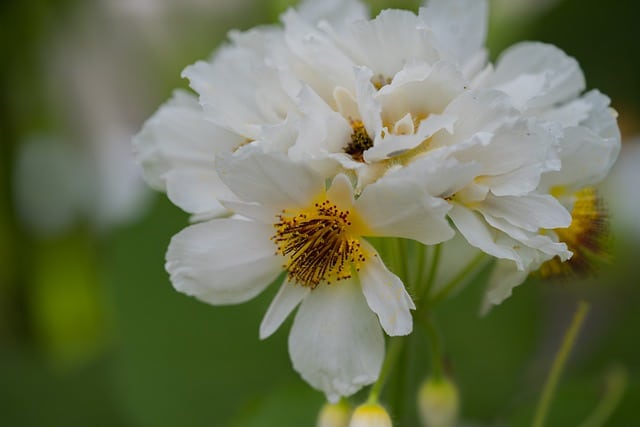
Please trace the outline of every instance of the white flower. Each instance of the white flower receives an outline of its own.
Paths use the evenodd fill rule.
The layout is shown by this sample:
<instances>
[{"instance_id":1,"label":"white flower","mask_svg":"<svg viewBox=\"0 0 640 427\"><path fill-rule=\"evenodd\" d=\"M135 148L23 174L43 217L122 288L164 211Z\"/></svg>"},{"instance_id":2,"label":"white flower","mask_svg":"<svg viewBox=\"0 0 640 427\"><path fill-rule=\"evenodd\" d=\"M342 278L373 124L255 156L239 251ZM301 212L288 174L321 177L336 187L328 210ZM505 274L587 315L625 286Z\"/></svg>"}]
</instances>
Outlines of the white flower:
<instances>
[{"instance_id":1,"label":"white flower","mask_svg":"<svg viewBox=\"0 0 640 427\"><path fill-rule=\"evenodd\" d=\"M249 145L232 155L221 155L216 162L222 179L239 200L226 202L227 207L237 213L236 217L215 219L188 227L173 238L167 254L167 268L176 289L214 305L240 303L257 295L285 269L288 276L267 312L260 327L261 339L270 336L297 305L301 303L290 334L289 347L294 367L310 384L326 393L328 399L333 402L376 380L384 355L384 342L379 323L388 335L406 335L412 331L410 310L415 308L400 279L388 270L373 247L362 237L367 236L391 236L411 238L426 244L436 244L454 235L445 218L449 205L443 200L430 194L418 183L449 172L451 181L464 174L464 166L453 161L423 162L413 168L399 169L366 188L356 201L351 183L344 174L338 174L326 190L324 178L300 163L293 163L282 154L264 153Z\"/></svg>"},{"instance_id":2,"label":"white flower","mask_svg":"<svg viewBox=\"0 0 640 427\"><path fill-rule=\"evenodd\" d=\"M381 328L390 336L410 333L412 302L399 278L390 272L364 236L401 237L432 245L454 237L450 221L470 245L508 263L517 281L549 259L567 260L572 254L558 231L571 225L571 204L559 199L558 190L575 191L602 179L616 156L619 136L605 96L593 91L579 98L585 83L577 62L552 46L525 42L506 51L494 66L488 63L484 45L488 12L485 0L431 0L417 13L388 9L369 21L361 1L309 0L282 15L282 25L230 33L230 42L208 59L187 67L183 73L199 97L178 93L149 120L136 140L137 156L151 185L167 192L172 201L204 222L191 226L173 238L167 256L167 268L176 289L212 304L241 303L258 294L285 269L288 275L259 328L262 339L270 335L299 304L288 344L294 367L311 385L324 391L332 402L376 380L384 352ZM500 299L492 289L490 301ZM212 219L226 212L233 216Z\"/></svg>"}]
</instances>

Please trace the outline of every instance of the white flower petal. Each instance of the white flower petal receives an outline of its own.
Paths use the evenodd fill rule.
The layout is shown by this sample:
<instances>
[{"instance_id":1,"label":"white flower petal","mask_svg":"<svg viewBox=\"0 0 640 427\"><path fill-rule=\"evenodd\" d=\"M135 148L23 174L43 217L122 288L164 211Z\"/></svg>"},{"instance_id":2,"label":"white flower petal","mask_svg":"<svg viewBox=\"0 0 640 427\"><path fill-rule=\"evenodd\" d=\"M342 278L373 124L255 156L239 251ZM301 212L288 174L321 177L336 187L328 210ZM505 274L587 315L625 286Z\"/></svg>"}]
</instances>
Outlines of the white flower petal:
<instances>
[{"instance_id":1,"label":"white flower petal","mask_svg":"<svg viewBox=\"0 0 640 427\"><path fill-rule=\"evenodd\" d=\"M311 23L322 21L327 21L332 25L339 27L343 26L353 21L361 19L367 19L369 15L367 6L362 2L358 0L325 0L321 1L313 0L304 0L298 7L298 13L306 20Z\"/></svg>"},{"instance_id":2,"label":"white flower petal","mask_svg":"<svg viewBox=\"0 0 640 427\"><path fill-rule=\"evenodd\" d=\"M172 202L184 210L195 215L211 217L224 214L228 211L219 201L219 199L228 198L232 198L233 194L220 179L213 169L209 171L195 169L183 170L173 170L166 174L167 196Z\"/></svg>"},{"instance_id":3,"label":"white flower petal","mask_svg":"<svg viewBox=\"0 0 640 427\"><path fill-rule=\"evenodd\" d=\"M352 41L346 41L357 63L363 64L384 78L391 78L406 65L421 62L433 64L440 58L435 48L433 35L418 18L414 13L404 10L388 9L382 11L373 21L356 21L350 26Z\"/></svg>"},{"instance_id":4,"label":"white flower petal","mask_svg":"<svg viewBox=\"0 0 640 427\"><path fill-rule=\"evenodd\" d=\"M467 140L480 133L491 133L516 121L520 114L513 106L511 100L504 93L494 90L480 90L463 92L448 105L444 113L458 118L452 135L441 133L434 138L434 145L451 145L460 143Z\"/></svg>"},{"instance_id":5,"label":"white flower petal","mask_svg":"<svg viewBox=\"0 0 640 427\"><path fill-rule=\"evenodd\" d=\"M451 132L456 119L454 116L449 115L431 114L425 119L421 121L416 134L400 135L390 134L376 136L373 147L364 152L364 159L368 162L373 162L382 160L400 155L409 150L418 146L439 131L444 130Z\"/></svg>"},{"instance_id":6,"label":"white flower petal","mask_svg":"<svg viewBox=\"0 0 640 427\"><path fill-rule=\"evenodd\" d=\"M305 86L300 93L298 101L302 112L297 139L295 143L288 151L289 156L294 160L310 161L315 160L326 160L329 153L341 152L350 140L352 129L348 122L338 113L334 111L311 89Z\"/></svg>"},{"instance_id":7,"label":"white flower petal","mask_svg":"<svg viewBox=\"0 0 640 427\"><path fill-rule=\"evenodd\" d=\"M457 67L450 63L444 61L440 61L430 68L424 66L415 68L419 70L406 69L398 73L390 84L381 88L377 96L383 107L383 119L385 123L394 122L406 114L419 118L426 117L430 114L443 112L449 103L464 90L465 83L464 78Z\"/></svg>"},{"instance_id":8,"label":"white flower petal","mask_svg":"<svg viewBox=\"0 0 640 427\"><path fill-rule=\"evenodd\" d=\"M541 228L551 229L568 227L571 223L571 214L560 203L557 199L547 194L531 194L520 197L509 196L497 197L490 195L478 206L478 210L484 213L487 213L495 217L504 219L515 226L529 231L534 232Z\"/></svg>"},{"instance_id":9,"label":"white flower petal","mask_svg":"<svg viewBox=\"0 0 640 427\"><path fill-rule=\"evenodd\" d=\"M483 0L428 0L426 7L420 9L419 16L435 34L439 48L443 51L452 55L461 65L473 58L474 54L483 48L487 32L488 12L487 2Z\"/></svg>"},{"instance_id":10,"label":"white flower petal","mask_svg":"<svg viewBox=\"0 0 640 427\"><path fill-rule=\"evenodd\" d=\"M568 56L555 46L541 43L525 42L513 46L502 53L498 61L494 72L487 83L491 86L504 91L512 97L522 108L532 108L549 107L577 96L585 87L585 80L581 70L576 60Z\"/></svg>"},{"instance_id":11,"label":"white flower petal","mask_svg":"<svg viewBox=\"0 0 640 427\"><path fill-rule=\"evenodd\" d=\"M523 283L527 277L530 271L524 271L518 270L515 263L507 260L497 260L491 273L480 311L481 315L485 315L490 311L493 306L498 305L511 296L513 289Z\"/></svg>"},{"instance_id":12,"label":"white flower petal","mask_svg":"<svg viewBox=\"0 0 640 427\"><path fill-rule=\"evenodd\" d=\"M336 46L334 30L328 22L322 22L316 26L291 8L281 16L285 29L285 37L287 48L295 55L295 59L290 60L295 77L314 89L326 102L333 107L332 100L333 90L341 86L353 91L354 85L354 78L352 69L355 64L351 58ZM321 8L333 5L323 2L314 2ZM350 20L345 15L344 20Z\"/></svg>"},{"instance_id":13,"label":"white flower petal","mask_svg":"<svg viewBox=\"0 0 640 427\"><path fill-rule=\"evenodd\" d=\"M276 214L272 209L267 209L263 206L257 203L246 202L235 200L226 200L222 199L221 204L230 212L246 219L250 219L271 226L278 222Z\"/></svg>"},{"instance_id":14,"label":"white flower petal","mask_svg":"<svg viewBox=\"0 0 640 427\"><path fill-rule=\"evenodd\" d=\"M375 88L371 82L374 73L369 69L365 67L355 67L356 79L356 98L361 119L371 139L373 139L378 135L382 128L382 119L381 117L382 107L375 96L376 92Z\"/></svg>"},{"instance_id":15,"label":"white flower petal","mask_svg":"<svg viewBox=\"0 0 640 427\"><path fill-rule=\"evenodd\" d=\"M462 235L466 238L469 243L485 252L498 258L509 259L515 261L519 269L524 269L524 265L520 257L515 251L513 247L505 244L498 237L498 232L488 226L486 222L481 219L480 215L458 204L455 204L449 212L449 216Z\"/></svg>"},{"instance_id":16,"label":"white flower petal","mask_svg":"<svg viewBox=\"0 0 640 427\"><path fill-rule=\"evenodd\" d=\"M361 195L356 202L356 206L360 215L365 221L373 235L402 237L416 240L426 244L436 244L453 237L453 232L446 219L446 214L450 207L448 203L441 198L439 194L430 194L429 179L442 179L437 174L441 168L444 174L446 169L437 162L427 158L420 161L416 161L404 168L391 171L374 183L365 187Z\"/></svg>"},{"instance_id":17,"label":"white flower petal","mask_svg":"<svg viewBox=\"0 0 640 427\"><path fill-rule=\"evenodd\" d=\"M220 155L216 160L216 167L221 179L233 192L240 199L249 202L256 202L279 211L288 207L305 206L324 189L324 180L313 172L305 165L301 163L294 162L281 153L265 153L251 146L246 146L232 155Z\"/></svg>"},{"instance_id":18,"label":"white flower petal","mask_svg":"<svg viewBox=\"0 0 640 427\"><path fill-rule=\"evenodd\" d=\"M407 335L412 332L413 324L410 310L415 309L415 305L406 290L401 280L386 267L373 247L363 241L365 247L370 254L358 274L363 293L371 310L377 314L383 328L388 335L393 336Z\"/></svg>"},{"instance_id":19,"label":"white flower petal","mask_svg":"<svg viewBox=\"0 0 640 427\"><path fill-rule=\"evenodd\" d=\"M368 307L359 284L354 280L346 280L332 285L321 285L314 289L303 301L296 315L289 339L289 349L294 368L312 386L324 392L329 402L337 402L341 396L352 395L364 386L373 383L378 377L384 357L384 338L376 316Z\"/></svg>"},{"instance_id":20,"label":"white flower petal","mask_svg":"<svg viewBox=\"0 0 640 427\"><path fill-rule=\"evenodd\" d=\"M310 288L298 285L286 279L281 286L279 291L271 303L260 325L260 339L265 339L274 333L297 306L310 292Z\"/></svg>"},{"instance_id":21,"label":"white flower petal","mask_svg":"<svg viewBox=\"0 0 640 427\"><path fill-rule=\"evenodd\" d=\"M136 158L143 168L145 180L154 188L166 192L166 176L170 171L187 170L212 171L215 154L221 152L230 151L242 143L243 138L226 131L219 127L207 121L196 97L184 91L176 90L171 99L161 106L153 116L147 120L142 129L133 139L134 151Z\"/></svg>"},{"instance_id":22,"label":"white flower petal","mask_svg":"<svg viewBox=\"0 0 640 427\"><path fill-rule=\"evenodd\" d=\"M295 106L286 88L282 84L282 75L279 70L267 63L261 51L236 44L220 48L211 62L200 61L188 67L183 71L182 76L188 78L191 86L200 96L200 101L208 115L214 122L249 139L260 139L260 126L277 124L285 120L288 114L295 110ZM252 30L253 33L259 33L263 36L253 39L261 39L265 45L283 44L282 34L266 30Z\"/></svg>"},{"instance_id":23,"label":"white flower petal","mask_svg":"<svg viewBox=\"0 0 640 427\"><path fill-rule=\"evenodd\" d=\"M618 113L610 107L610 99L605 95L596 90L592 90L584 95L582 99L591 107L587 119L580 122L581 126L586 128L606 139L620 140L620 130L617 121Z\"/></svg>"},{"instance_id":24,"label":"white flower petal","mask_svg":"<svg viewBox=\"0 0 640 427\"><path fill-rule=\"evenodd\" d=\"M327 191L327 198L338 205L342 207L342 209L350 209L354 203L354 196L353 187L348 177L344 174L338 174L333 180L330 187Z\"/></svg>"},{"instance_id":25,"label":"white flower petal","mask_svg":"<svg viewBox=\"0 0 640 427\"><path fill-rule=\"evenodd\" d=\"M603 139L584 127L567 128L560 149L560 154L563 163L560 171L549 173L545 178L546 186L553 182L575 188L597 184L606 177L618 156L620 148L620 139Z\"/></svg>"},{"instance_id":26,"label":"white flower petal","mask_svg":"<svg viewBox=\"0 0 640 427\"><path fill-rule=\"evenodd\" d=\"M567 248L566 244L558 241L555 233L541 234L525 230L514 225L504 219L495 217L489 214L480 211L486 221L490 226L506 235L515 242L511 246L523 261L523 266L528 269L532 263L541 258L544 254L548 255L547 259L554 256L558 256L563 261L569 259L572 254Z\"/></svg>"},{"instance_id":27,"label":"white flower petal","mask_svg":"<svg viewBox=\"0 0 640 427\"><path fill-rule=\"evenodd\" d=\"M183 230L172 238L166 257L166 269L170 274L172 283L177 290L214 305L239 303L249 300L264 290L278 275L282 271L281 258L275 255L275 247L270 238L273 233L273 228L266 225L237 219L215 219L210 221L190 226Z\"/></svg>"},{"instance_id":28,"label":"white flower petal","mask_svg":"<svg viewBox=\"0 0 640 427\"><path fill-rule=\"evenodd\" d=\"M480 183L489 187L497 195L523 195L536 189L544 172L560 169L561 164L557 152L555 135L546 129L523 120L514 123L496 130L489 139L481 138L475 143L470 143L465 146L460 144L454 156L462 162L476 161L483 166L481 172L482 178ZM479 134L473 138L477 139Z\"/></svg>"}]
</instances>

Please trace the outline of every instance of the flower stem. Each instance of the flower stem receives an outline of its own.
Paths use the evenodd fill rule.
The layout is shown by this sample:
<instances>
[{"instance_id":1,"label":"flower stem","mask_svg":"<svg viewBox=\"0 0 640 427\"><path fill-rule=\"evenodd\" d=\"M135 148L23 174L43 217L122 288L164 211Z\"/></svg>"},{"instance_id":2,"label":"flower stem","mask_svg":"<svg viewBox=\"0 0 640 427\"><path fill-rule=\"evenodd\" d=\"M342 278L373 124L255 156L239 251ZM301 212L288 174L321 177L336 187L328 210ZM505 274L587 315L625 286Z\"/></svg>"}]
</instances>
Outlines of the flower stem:
<instances>
[{"instance_id":1,"label":"flower stem","mask_svg":"<svg viewBox=\"0 0 640 427\"><path fill-rule=\"evenodd\" d=\"M435 304L439 302L445 298L461 283L465 281L470 273L474 271L478 266L485 259L485 255L483 252L479 252L464 269L459 272L454 278L441 288L438 290L430 301L430 304Z\"/></svg>"},{"instance_id":2,"label":"flower stem","mask_svg":"<svg viewBox=\"0 0 640 427\"><path fill-rule=\"evenodd\" d=\"M423 297L422 293L420 292L424 274L425 266L426 262L425 262L427 246L421 243L416 242L417 244L415 255L417 262L416 271L414 276L412 285L415 292L415 296L419 298Z\"/></svg>"},{"instance_id":3,"label":"flower stem","mask_svg":"<svg viewBox=\"0 0 640 427\"><path fill-rule=\"evenodd\" d=\"M439 380L443 378L444 374L442 350L440 337L431 319L426 315L420 317L422 326L424 327L428 337L432 363L432 374L433 378Z\"/></svg>"},{"instance_id":4,"label":"flower stem","mask_svg":"<svg viewBox=\"0 0 640 427\"><path fill-rule=\"evenodd\" d=\"M442 248L441 244L439 244L434 247L433 255L431 259L430 268L427 277L425 281L425 288L422 292L422 295L426 301L427 300L435 279L437 272L440 260Z\"/></svg>"},{"instance_id":5,"label":"flower stem","mask_svg":"<svg viewBox=\"0 0 640 427\"><path fill-rule=\"evenodd\" d=\"M628 375L626 369L622 366L614 366L610 368L605 377L605 390L598 404L589 416L579 427L600 427L605 426L608 420L613 413L620 402L625 392L628 381Z\"/></svg>"},{"instance_id":6,"label":"flower stem","mask_svg":"<svg viewBox=\"0 0 640 427\"><path fill-rule=\"evenodd\" d=\"M390 344L378 379L371 388L368 396L367 403L374 404L378 402L379 397L387 378L394 367L402 351L405 337L390 338Z\"/></svg>"},{"instance_id":7,"label":"flower stem","mask_svg":"<svg viewBox=\"0 0 640 427\"><path fill-rule=\"evenodd\" d=\"M574 315L570 325L565 334L561 345L555 357L550 371L545 383L543 390L534 418L532 427L543 427L561 374L569 355L589 309L589 304L584 301L580 301Z\"/></svg>"}]
</instances>

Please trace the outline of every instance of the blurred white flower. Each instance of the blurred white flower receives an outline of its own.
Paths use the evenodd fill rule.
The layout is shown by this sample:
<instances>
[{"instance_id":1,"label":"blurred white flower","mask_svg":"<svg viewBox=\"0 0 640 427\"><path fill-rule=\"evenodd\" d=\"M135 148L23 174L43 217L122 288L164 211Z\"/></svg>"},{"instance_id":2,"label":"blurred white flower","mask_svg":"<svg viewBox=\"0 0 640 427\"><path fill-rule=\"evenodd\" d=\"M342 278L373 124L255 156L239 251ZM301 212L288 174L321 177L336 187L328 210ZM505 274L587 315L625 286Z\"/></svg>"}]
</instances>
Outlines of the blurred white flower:
<instances>
[{"instance_id":1,"label":"blurred white flower","mask_svg":"<svg viewBox=\"0 0 640 427\"><path fill-rule=\"evenodd\" d=\"M87 210L87 201L90 194L90 184L87 180L82 156L70 143L51 136L33 135L18 146L14 170L14 190L15 204L20 220L38 234L47 236L61 233L68 230Z\"/></svg>"},{"instance_id":2,"label":"blurred white flower","mask_svg":"<svg viewBox=\"0 0 640 427\"><path fill-rule=\"evenodd\" d=\"M614 224L616 231L622 232L621 236L626 236L633 239L635 243L640 241L640 206L640 194L637 190L637 186L640 181L640 137L637 136L623 143L619 161L613 167L611 174L607 179L603 191L615 218Z\"/></svg>"}]
</instances>

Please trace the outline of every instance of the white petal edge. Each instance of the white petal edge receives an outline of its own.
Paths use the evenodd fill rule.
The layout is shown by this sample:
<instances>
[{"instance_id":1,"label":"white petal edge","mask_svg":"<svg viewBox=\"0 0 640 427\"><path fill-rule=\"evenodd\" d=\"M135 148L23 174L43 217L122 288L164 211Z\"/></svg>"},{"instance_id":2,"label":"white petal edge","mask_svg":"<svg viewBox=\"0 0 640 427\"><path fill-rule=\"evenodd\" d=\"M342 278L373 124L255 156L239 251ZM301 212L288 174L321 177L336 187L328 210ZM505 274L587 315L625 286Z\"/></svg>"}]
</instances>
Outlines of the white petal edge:
<instances>
[{"instance_id":1,"label":"white petal edge","mask_svg":"<svg viewBox=\"0 0 640 427\"><path fill-rule=\"evenodd\" d=\"M490 276L488 285L480 310L480 315L486 315L495 306L500 304L512 295L513 289L523 283L529 274L528 270L524 271L518 270L515 262L504 260L498 260L493 269Z\"/></svg>"},{"instance_id":2,"label":"white petal edge","mask_svg":"<svg viewBox=\"0 0 640 427\"><path fill-rule=\"evenodd\" d=\"M419 18L428 25L437 37L439 47L449 52L459 61L460 65L464 65L478 50L482 49L487 34L488 14L487 0L429 0L426 6L420 9Z\"/></svg>"},{"instance_id":3,"label":"white petal edge","mask_svg":"<svg viewBox=\"0 0 640 427\"><path fill-rule=\"evenodd\" d=\"M289 315L310 292L310 288L296 284L286 279L281 286L277 294L272 301L261 323L259 333L260 339L265 339L274 333L281 325Z\"/></svg>"},{"instance_id":4,"label":"white petal edge","mask_svg":"<svg viewBox=\"0 0 640 427\"><path fill-rule=\"evenodd\" d=\"M501 233L489 226L479 214L461 205L455 204L449 212L449 216L460 232L472 246L474 246L489 254L499 258L514 260L520 270L525 269L522 260L512 248L498 243L495 233Z\"/></svg>"}]
</instances>

